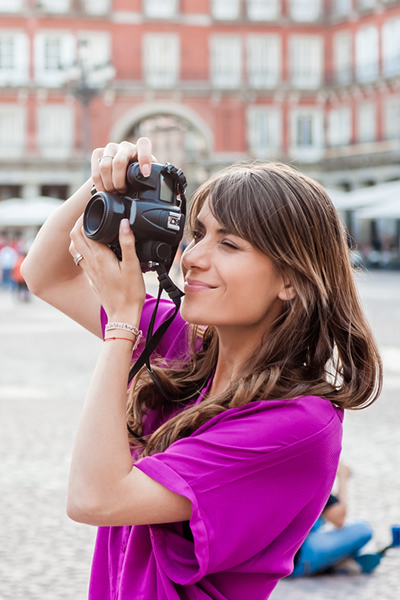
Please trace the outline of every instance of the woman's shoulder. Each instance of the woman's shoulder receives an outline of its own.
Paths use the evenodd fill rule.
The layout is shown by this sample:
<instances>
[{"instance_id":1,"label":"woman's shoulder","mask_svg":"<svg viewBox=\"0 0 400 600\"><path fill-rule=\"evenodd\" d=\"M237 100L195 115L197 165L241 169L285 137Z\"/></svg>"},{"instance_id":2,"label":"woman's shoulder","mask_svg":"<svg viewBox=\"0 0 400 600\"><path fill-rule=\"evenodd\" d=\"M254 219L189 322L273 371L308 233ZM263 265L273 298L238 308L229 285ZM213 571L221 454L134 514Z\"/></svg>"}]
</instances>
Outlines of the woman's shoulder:
<instances>
[{"instance_id":1,"label":"woman's shoulder","mask_svg":"<svg viewBox=\"0 0 400 600\"><path fill-rule=\"evenodd\" d=\"M329 400L314 396L303 396L293 399L271 400L263 400L251 402L243 406L229 409L218 415L197 430L193 435L201 435L209 429L209 435L213 435L211 430L214 429L214 435L223 435L226 439L230 438L235 439L238 446L255 448L259 451L303 446L318 445L330 439L335 443L341 441L342 429L343 411L332 404Z\"/></svg>"}]
</instances>

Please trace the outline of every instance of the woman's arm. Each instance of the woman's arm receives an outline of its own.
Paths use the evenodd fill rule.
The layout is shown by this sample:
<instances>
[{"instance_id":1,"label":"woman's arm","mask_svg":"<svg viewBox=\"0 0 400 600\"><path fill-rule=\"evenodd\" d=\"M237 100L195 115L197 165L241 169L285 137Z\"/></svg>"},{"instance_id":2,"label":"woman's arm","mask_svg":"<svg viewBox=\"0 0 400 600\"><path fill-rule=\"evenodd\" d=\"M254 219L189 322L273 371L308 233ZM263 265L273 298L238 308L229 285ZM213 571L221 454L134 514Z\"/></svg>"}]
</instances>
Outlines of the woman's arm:
<instances>
[{"instance_id":1,"label":"woman's arm","mask_svg":"<svg viewBox=\"0 0 400 600\"><path fill-rule=\"evenodd\" d=\"M125 142L118 144L109 144L104 148L99 148L94 151L92 157L92 180L88 181L48 219L41 229L24 262L21 271L32 293L54 306L95 334L101 337L101 330L99 314L100 307L98 299L82 269L76 266L69 251L70 233L78 219L82 214L91 196L90 190L94 182L97 191L122 192L126 187L126 169L128 164L135 160L139 160L142 170L147 166L150 172L151 164L151 142L146 138L141 138L136 145ZM113 160L106 158L99 163L98 159L103 155L113 157Z\"/></svg>"},{"instance_id":2,"label":"woman's arm","mask_svg":"<svg viewBox=\"0 0 400 600\"><path fill-rule=\"evenodd\" d=\"M72 519L94 525L105 526L175 522L189 519L191 515L191 502L186 498L172 492L137 469L132 464L126 425L126 391L128 374L131 363L133 341L126 339L115 339L103 343L102 351L89 388L78 428L71 465L68 493L67 512ZM121 263L103 251L102 245L87 239L78 223L72 233L71 255L78 251L87 257L81 264L90 279L101 303L105 308L110 321L125 322L138 327L145 296L145 289L138 259L136 255L134 237L126 219L121 224L119 237L122 253ZM129 338L129 334L107 331L106 335Z\"/></svg>"}]
</instances>

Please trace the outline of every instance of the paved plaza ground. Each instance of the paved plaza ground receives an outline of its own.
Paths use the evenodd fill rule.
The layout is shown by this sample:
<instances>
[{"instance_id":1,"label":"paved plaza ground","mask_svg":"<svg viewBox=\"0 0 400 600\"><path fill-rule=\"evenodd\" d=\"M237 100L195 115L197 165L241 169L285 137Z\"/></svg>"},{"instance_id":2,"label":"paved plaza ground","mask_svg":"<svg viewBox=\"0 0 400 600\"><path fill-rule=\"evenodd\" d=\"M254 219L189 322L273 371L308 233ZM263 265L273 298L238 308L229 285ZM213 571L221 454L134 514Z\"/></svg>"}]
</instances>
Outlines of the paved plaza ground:
<instances>
[{"instance_id":1,"label":"paved plaza ground","mask_svg":"<svg viewBox=\"0 0 400 600\"><path fill-rule=\"evenodd\" d=\"M66 488L71 451L80 409L102 342L36 298L28 303L19 303L4 290L0 295L0 532L0 600L82 600L86 598L95 529L69 521L65 513ZM376 272L357 276L360 293L383 355L385 370L384 392L378 402L365 411L348 413L345 419L343 457L353 470L349 493L350 518L365 518L372 523L378 548L390 541L390 525L400 521L400 273ZM320 576L307 579L282 581L272 595L272 600L395 600L400 598L400 551L392 550L371 576Z\"/></svg>"}]
</instances>

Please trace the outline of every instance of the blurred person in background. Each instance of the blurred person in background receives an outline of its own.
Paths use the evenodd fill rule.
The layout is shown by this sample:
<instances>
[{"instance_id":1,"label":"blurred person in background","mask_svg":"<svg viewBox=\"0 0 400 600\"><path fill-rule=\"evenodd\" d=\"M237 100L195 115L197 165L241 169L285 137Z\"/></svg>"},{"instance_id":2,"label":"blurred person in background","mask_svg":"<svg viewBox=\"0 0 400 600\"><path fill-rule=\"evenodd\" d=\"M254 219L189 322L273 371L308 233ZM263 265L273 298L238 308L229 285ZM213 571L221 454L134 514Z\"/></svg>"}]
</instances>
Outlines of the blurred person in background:
<instances>
[{"instance_id":1,"label":"blurred person in background","mask_svg":"<svg viewBox=\"0 0 400 600\"><path fill-rule=\"evenodd\" d=\"M0 267L2 274L2 286L5 288L13 288L14 284L12 276L12 272L15 266L18 259L18 253L13 246L7 241L0 250Z\"/></svg>"}]
</instances>

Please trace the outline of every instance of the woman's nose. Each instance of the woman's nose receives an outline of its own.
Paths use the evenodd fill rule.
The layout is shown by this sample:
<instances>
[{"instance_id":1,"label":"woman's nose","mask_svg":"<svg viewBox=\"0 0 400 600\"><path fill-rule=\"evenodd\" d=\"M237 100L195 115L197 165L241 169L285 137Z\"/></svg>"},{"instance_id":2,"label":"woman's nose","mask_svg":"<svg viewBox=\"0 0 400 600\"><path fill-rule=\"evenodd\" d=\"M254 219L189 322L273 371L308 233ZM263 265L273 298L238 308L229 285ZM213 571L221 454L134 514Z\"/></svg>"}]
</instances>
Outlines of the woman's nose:
<instances>
[{"instance_id":1,"label":"woman's nose","mask_svg":"<svg viewBox=\"0 0 400 600\"><path fill-rule=\"evenodd\" d=\"M182 256L182 264L185 269L188 270L195 268L199 268L204 269L208 268L210 260L209 249L206 244L204 239L196 243L192 242L186 249Z\"/></svg>"}]
</instances>

